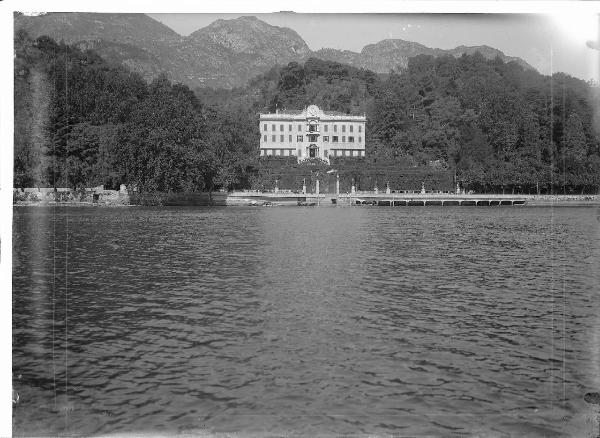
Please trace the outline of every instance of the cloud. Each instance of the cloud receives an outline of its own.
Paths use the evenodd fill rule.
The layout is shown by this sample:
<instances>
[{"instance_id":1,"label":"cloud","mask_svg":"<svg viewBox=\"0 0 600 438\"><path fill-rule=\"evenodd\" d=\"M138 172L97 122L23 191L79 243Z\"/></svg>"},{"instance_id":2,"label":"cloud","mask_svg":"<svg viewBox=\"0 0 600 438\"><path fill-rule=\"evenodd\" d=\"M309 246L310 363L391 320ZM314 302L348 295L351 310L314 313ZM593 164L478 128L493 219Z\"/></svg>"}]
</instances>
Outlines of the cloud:
<instances>
[{"instance_id":1,"label":"cloud","mask_svg":"<svg viewBox=\"0 0 600 438\"><path fill-rule=\"evenodd\" d=\"M599 41L589 40L586 42L587 47L592 48L590 49L599 50L600 52L600 45Z\"/></svg>"}]
</instances>

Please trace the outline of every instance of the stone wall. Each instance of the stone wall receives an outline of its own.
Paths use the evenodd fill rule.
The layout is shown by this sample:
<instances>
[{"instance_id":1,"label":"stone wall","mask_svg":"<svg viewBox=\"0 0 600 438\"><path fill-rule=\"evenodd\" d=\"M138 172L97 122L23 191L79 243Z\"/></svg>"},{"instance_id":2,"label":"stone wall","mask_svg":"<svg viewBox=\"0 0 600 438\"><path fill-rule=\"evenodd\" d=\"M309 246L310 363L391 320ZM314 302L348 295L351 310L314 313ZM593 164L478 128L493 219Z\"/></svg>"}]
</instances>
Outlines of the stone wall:
<instances>
[{"instance_id":1,"label":"stone wall","mask_svg":"<svg viewBox=\"0 0 600 438\"><path fill-rule=\"evenodd\" d=\"M20 204L87 204L110 205L149 205L182 206L226 205L227 194L219 192L158 193L140 193L133 191L129 192L123 185L120 190L104 190L102 186L100 187L77 190L66 188L35 188L13 189L13 204Z\"/></svg>"},{"instance_id":2,"label":"stone wall","mask_svg":"<svg viewBox=\"0 0 600 438\"><path fill-rule=\"evenodd\" d=\"M36 203L42 204L57 203L78 203L101 204L110 204L121 205L130 203L129 193L125 189L121 190L106 190L101 186L94 188L88 188L75 190L70 188L51 188L45 187L33 188L13 189L13 203L17 204L21 204L25 203L29 204Z\"/></svg>"},{"instance_id":3,"label":"stone wall","mask_svg":"<svg viewBox=\"0 0 600 438\"><path fill-rule=\"evenodd\" d=\"M219 192L198 192L176 193L163 193L159 192L149 193L141 193L134 192L130 194L130 200L131 204L152 206L150 205L175 206L199 206L222 205L226 205L227 193Z\"/></svg>"}]
</instances>

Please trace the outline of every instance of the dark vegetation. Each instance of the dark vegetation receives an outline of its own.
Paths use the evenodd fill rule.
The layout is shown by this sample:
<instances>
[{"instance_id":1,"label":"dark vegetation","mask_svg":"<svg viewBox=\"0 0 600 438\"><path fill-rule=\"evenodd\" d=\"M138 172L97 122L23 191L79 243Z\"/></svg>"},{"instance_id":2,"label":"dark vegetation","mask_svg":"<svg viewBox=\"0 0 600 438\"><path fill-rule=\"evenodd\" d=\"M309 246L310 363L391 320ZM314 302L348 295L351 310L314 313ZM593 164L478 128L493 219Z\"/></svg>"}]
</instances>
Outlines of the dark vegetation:
<instances>
[{"instance_id":1,"label":"dark vegetation","mask_svg":"<svg viewBox=\"0 0 600 438\"><path fill-rule=\"evenodd\" d=\"M91 51L85 51L42 37L32 41L23 31L15 35L15 187L53 186L78 188L100 185L116 188L123 183L142 192L169 192L243 188L273 188L275 181L287 178L289 188L301 189L301 179L333 167L339 171L344 192L354 179L359 189L385 188L387 181L393 189L417 190L424 180L432 188L451 189L447 175L455 176L464 188L480 191L548 193L597 192L600 186L600 146L597 115L592 110L599 107L598 87L558 72L552 78L499 59L488 61L478 54L457 58L421 56L409 59L408 70L382 75L335 62L310 59L302 65L293 62L284 67L276 67L252 80L246 87L230 90L198 89L194 91L161 77L148 84L138 75L106 61ZM360 160L337 160L328 167L318 163L299 166L294 162L259 159L257 150L259 139L258 112L279 109L300 109L312 102L325 110L367 114L367 158Z\"/></svg>"}]
</instances>

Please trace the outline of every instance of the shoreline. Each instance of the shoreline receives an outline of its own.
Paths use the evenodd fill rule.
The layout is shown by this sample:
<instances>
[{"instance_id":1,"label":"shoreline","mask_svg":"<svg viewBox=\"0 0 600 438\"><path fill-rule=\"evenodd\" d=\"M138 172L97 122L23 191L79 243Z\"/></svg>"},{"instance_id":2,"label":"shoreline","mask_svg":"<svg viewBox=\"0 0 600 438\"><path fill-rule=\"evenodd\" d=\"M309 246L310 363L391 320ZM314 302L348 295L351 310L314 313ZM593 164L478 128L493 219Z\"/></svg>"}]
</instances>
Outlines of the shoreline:
<instances>
[{"instance_id":1,"label":"shoreline","mask_svg":"<svg viewBox=\"0 0 600 438\"><path fill-rule=\"evenodd\" d=\"M133 204L113 203L95 203L82 201L80 202L49 202L37 201L39 202L31 201L18 201L12 203L13 207L102 207L100 208L109 207L132 207L137 206Z\"/></svg>"},{"instance_id":2,"label":"shoreline","mask_svg":"<svg viewBox=\"0 0 600 438\"><path fill-rule=\"evenodd\" d=\"M509 198L522 200L525 202L519 207L600 207L600 195L498 195L470 194L472 195L442 195L445 199L451 200L455 197L462 200L489 199L505 199ZM442 196L438 194L393 194L361 192L353 194L343 194L331 196L327 194L316 195L312 194L289 194L285 197L292 199L299 197L315 197L323 198L322 206L332 206L330 199L338 199L336 205L343 206L351 205L349 201L359 198L405 200L429 200L434 201ZM145 206L141 204L118 202L68 201L60 202L40 200L36 201L27 200L13 202L13 207L86 207L105 208ZM242 193L238 192L227 199L226 206L262 206L257 200L266 201L270 198L281 197L282 193ZM185 203L178 204L170 203L162 206L211 206L210 204L202 203L195 204ZM295 207L296 203L279 204L275 201L264 206L280 206L287 205Z\"/></svg>"}]
</instances>

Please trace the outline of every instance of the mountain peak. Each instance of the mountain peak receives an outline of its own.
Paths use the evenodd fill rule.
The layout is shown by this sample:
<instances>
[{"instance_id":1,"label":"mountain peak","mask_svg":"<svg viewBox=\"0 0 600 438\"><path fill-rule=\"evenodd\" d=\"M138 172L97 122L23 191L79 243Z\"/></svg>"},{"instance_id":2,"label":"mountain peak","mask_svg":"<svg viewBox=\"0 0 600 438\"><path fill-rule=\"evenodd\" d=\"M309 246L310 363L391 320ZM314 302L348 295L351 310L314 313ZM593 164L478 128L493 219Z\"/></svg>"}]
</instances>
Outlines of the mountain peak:
<instances>
[{"instance_id":1,"label":"mountain peak","mask_svg":"<svg viewBox=\"0 0 600 438\"><path fill-rule=\"evenodd\" d=\"M124 65L150 80L165 72L171 80L178 81L192 86L231 87L243 85L251 78L268 70L276 65L285 65L291 61L304 62L311 56L347 64L379 73L387 73L392 69L406 68L410 57L423 54L435 56L448 55L459 57L464 53L471 54L479 51L487 60L499 57L505 62L515 61L525 68L533 69L521 59L504 55L501 51L488 46L460 46L450 50L427 47L420 43L398 39L387 39L365 46L360 53L347 50L323 49L313 52L302 38L292 29L272 25L252 15L241 16L234 19L219 19L184 38L163 24L144 14L94 13L48 13L40 16L28 16L15 13L15 30L24 29L33 37L44 35L89 49L93 49L107 60Z\"/></svg>"},{"instance_id":2,"label":"mountain peak","mask_svg":"<svg viewBox=\"0 0 600 438\"><path fill-rule=\"evenodd\" d=\"M267 58L280 64L299 57L304 58L311 52L305 41L295 32L291 29L271 25L253 16L242 16L231 20L219 19L205 27L190 34L189 39L198 41L207 39L236 53L261 53L266 54Z\"/></svg>"},{"instance_id":3,"label":"mountain peak","mask_svg":"<svg viewBox=\"0 0 600 438\"><path fill-rule=\"evenodd\" d=\"M258 19L257 17L253 16L241 16L233 20L244 21L259 21L266 24L268 24L263 21Z\"/></svg>"},{"instance_id":4,"label":"mountain peak","mask_svg":"<svg viewBox=\"0 0 600 438\"><path fill-rule=\"evenodd\" d=\"M472 55L477 52L487 59L493 59L498 57L505 62L515 62L524 68L530 70L535 70L532 66L522 59L517 57L506 56L501 50L486 45L474 46L466 46L462 45L447 51L450 54L456 57L462 56L463 54Z\"/></svg>"}]
</instances>

